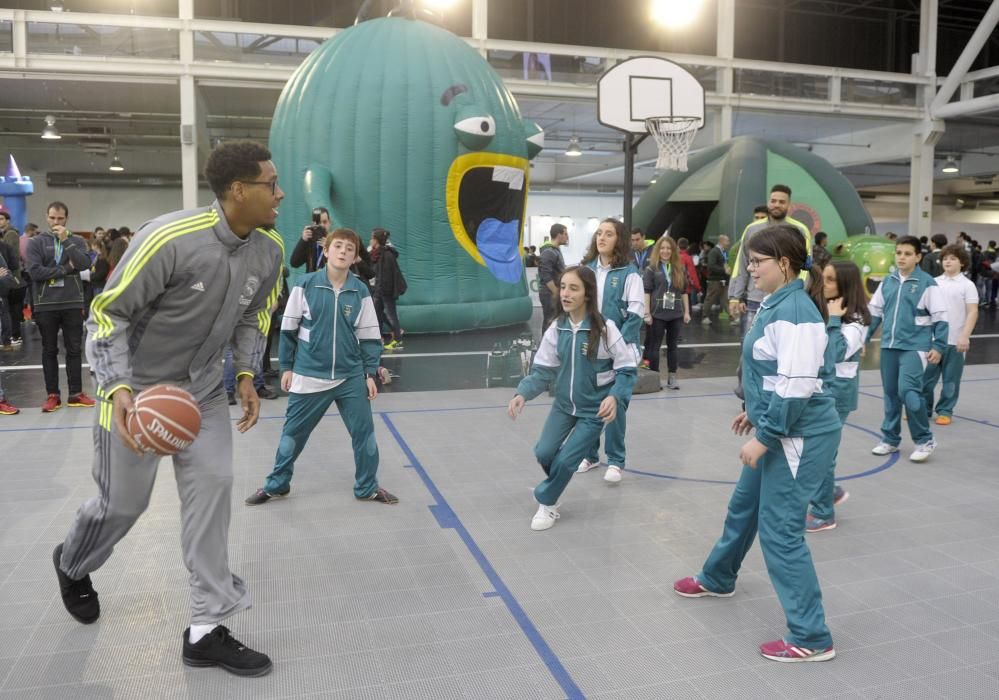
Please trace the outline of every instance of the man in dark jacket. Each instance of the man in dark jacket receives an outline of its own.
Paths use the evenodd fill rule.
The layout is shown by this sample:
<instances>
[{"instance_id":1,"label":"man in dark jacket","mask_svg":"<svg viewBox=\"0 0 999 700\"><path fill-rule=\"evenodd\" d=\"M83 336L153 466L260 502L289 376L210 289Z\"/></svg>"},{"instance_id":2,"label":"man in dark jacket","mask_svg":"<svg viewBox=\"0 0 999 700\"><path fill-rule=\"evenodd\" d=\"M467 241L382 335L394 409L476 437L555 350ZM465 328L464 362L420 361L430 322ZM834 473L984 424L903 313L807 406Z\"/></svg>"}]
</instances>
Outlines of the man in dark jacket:
<instances>
[{"instance_id":1,"label":"man in dark jacket","mask_svg":"<svg viewBox=\"0 0 999 700\"><path fill-rule=\"evenodd\" d=\"M12 271L8 268L8 264L5 257L6 247L4 244L0 244L0 306L3 306L4 300L9 290L15 286L16 282ZM4 390L2 384L2 374L0 374L0 415L14 415L19 413L19 409L7 402ZM0 319L0 323L4 322Z\"/></svg>"},{"instance_id":2,"label":"man in dark jacket","mask_svg":"<svg viewBox=\"0 0 999 700\"><path fill-rule=\"evenodd\" d=\"M5 243L9 250L9 255L5 256L8 268L12 273L14 280L13 286L6 294L10 319L9 333L13 348L22 344L21 325L23 321L23 308L26 291L20 253L20 238L18 230L11 224L10 214L6 208L0 205L0 239Z\"/></svg>"},{"instance_id":3,"label":"man in dark jacket","mask_svg":"<svg viewBox=\"0 0 999 700\"><path fill-rule=\"evenodd\" d=\"M717 245L711 248L707 254L707 292L702 308L702 324L707 325L713 323L717 320L717 313L713 310L716 303L719 307L724 303L727 277L725 266L727 251L731 242L727 235L723 234L719 236Z\"/></svg>"},{"instance_id":4,"label":"man in dark jacket","mask_svg":"<svg viewBox=\"0 0 999 700\"><path fill-rule=\"evenodd\" d=\"M372 267L375 280L372 289L372 295L380 330L387 324L391 327L392 338L384 347L389 350L401 349L403 345L402 340L402 332L396 309L396 301L406 290L406 283L398 263L399 251L389 243L390 234L386 229L377 228L373 230L370 242Z\"/></svg>"},{"instance_id":5,"label":"man in dark jacket","mask_svg":"<svg viewBox=\"0 0 999 700\"><path fill-rule=\"evenodd\" d=\"M331 227L331 221L328 210L324 208L319 208L320 214L320 225L325 232L320 236L318 230L312 229L316 224L311 224L303 228L302 235L292 252L289 263L291 267L296 268L304 264L308 273L314 272L325 265L323 250L323 242Z\"/></svg>"},{"instance_id":6,"label":"man in dark jacket","mask_svg":"<svg viewBox=\"0 0 999 700\"><path fill-rule=\"evenodd\" d=\"M542 336L547 328L554 320L560 311L557 301L559 294L558 283L565 266L560 247L568 244L568 231L564 225L556 223L551 227L549 241L542 246L539 258L538 278L539 286L539 299L542 307L543 317L541 332Z\"/></svg>"},{"instance_id":7,"label":"man in dark jacket","mask_svg":"<svg viewBox=\"0 0 999 700\"><path fill-rule=\"evenodd\" d=\"M42 361L47 397L41 411L49 413L58 410L62 404L59 386L58 361L58 337L61 329L66 355L66 370L68 385L67 405L77 407L92 407L96 402L82 391L82 346L84 311L84 295L80 272L91 268L85 240L71 233L66 227L69 207L57 201L50 204L47 210L48 230L31 239L27 248L27 271L32 281L33 315L42 336Z\"/></svg>"}]
</instances>

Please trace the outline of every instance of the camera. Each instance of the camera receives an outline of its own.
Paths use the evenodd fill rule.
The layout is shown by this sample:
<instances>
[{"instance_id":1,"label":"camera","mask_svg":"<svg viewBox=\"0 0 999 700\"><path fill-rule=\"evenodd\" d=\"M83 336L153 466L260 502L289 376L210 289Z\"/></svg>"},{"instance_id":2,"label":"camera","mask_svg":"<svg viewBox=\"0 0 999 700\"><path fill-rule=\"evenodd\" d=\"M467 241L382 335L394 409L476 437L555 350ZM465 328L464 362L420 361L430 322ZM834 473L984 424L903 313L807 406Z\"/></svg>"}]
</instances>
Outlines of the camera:
<instances>
[{"instance_id":1,"label":"camera","mask_svg":"<svg viewBox=\"0 0 999 700\"><path fill-rule=\"evenodd\" d=\"M325 237L327 233L325 227L321 225L322 210L317 208L312 210L312 221L313 225L309 226L309 230L313 233L313 239L317 242Z\"/></svg>"}]
</instances>

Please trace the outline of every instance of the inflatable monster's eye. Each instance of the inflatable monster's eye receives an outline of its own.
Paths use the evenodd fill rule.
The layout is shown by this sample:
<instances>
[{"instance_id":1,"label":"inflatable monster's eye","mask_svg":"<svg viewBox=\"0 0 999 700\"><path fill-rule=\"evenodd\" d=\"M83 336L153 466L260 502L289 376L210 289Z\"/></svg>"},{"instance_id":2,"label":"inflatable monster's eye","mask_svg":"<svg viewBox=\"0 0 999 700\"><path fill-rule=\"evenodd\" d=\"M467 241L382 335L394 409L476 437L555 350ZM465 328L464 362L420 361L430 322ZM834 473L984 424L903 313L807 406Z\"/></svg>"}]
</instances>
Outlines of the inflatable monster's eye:
<instances>
[{"instance_id":1,"label":"inflatable monster's eye","mask_svg":"<svg viewBox=\"0 0 999 700\"><path fill-rule=\"evenodd\" d=\"M543 150L545 143L543 131L534 121L524 120L525 133L527 134L526 142L528 158L532 159L536 156Z\"/></svg>"},{"instance_id":2,"label":"inflatable monster's eye","mask_svg":"<svg viewBox=\"0 0 999 700\"><path fill-rule=\"evenodd\" d=\"M865 264L862 269L863 274L867 274L871 272L871 268L869 265Z\"/></svg>"},{"instance_id":3,"label":"inflatable monster's eye","mask_svg":"<svg viewBox=\"0 0 999 700\"><path fill-rule=\"evenodd\" d=\"M457 135L462 144L472 150L479 150L486 147L496 133L495 119L491 116L468 116L457 121L454 126Z\"/></svg>"}]
</instances>

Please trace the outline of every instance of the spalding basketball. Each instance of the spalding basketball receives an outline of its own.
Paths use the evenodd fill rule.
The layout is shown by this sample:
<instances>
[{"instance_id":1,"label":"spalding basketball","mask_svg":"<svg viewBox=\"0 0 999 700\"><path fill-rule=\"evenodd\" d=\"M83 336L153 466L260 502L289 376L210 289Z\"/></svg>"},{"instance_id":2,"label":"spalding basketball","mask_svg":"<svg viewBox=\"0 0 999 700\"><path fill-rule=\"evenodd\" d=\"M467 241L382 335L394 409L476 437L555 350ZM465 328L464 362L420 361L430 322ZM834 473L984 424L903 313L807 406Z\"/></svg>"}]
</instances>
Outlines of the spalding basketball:
<instances>
[{"instance_id":1,"label":"spalding basketball","mask_svg":"<svg viewBox=\"0 0 999 700\"><path fill-rule=\"evenodd\" d=\"M199 433L201 425L201 415L197 401L189 392L176 386L166 385L155 385L139 393L134 402L134 409L127 417L127 427L129 432L144 451L166 456L176 454L191 445Z\"/></svg>"}]
</instances>

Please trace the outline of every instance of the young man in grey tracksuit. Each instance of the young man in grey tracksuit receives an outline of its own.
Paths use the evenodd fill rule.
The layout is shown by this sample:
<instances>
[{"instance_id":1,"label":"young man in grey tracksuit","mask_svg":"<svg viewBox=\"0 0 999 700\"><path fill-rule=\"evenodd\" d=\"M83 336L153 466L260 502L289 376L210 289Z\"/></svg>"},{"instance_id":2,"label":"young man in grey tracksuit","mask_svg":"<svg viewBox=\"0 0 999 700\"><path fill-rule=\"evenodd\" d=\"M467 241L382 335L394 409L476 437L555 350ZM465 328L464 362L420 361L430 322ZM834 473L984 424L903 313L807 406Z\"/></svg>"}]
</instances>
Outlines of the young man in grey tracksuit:
<instances>
[{"instance_id":1,"label":"young man in grey tracksuit","mask_svg":"<svg viewBox=\"0 0 999 700\"><path fill-rule=\"evenodd\" d=\"M182 659L188 666L219 666L237 675L258 676L271 671L270 659L235 640L219 622L251 605L246 584L229 570L227 546L232 480L232 437L226 396L222 386L222 351L228 341L233 348L243 415L235 427L243 433L256 423L260 406L252 382L268 332L270 308L279 291L284 244L272 228L282 196L269 150L253 142L230 142L212 151L204 172L218 199L207 207L167 214L143 225L93 305L88 323L87 353L98 382L99 412L94 431L95 453L93 471L99 494L82 505L64 542L53 551L64 605L73 617L87 625L98 619L101 610L89 574L100 568L148 505L160 456L142 453L124 425L135 392L163 382L187 389L199 403L203 422L197 439L173 458L181 505L181 536L184 562L191 574L192 625L183 634Z\"/></svg>"}]
</instances>

